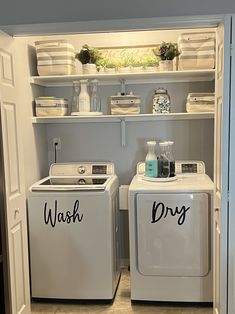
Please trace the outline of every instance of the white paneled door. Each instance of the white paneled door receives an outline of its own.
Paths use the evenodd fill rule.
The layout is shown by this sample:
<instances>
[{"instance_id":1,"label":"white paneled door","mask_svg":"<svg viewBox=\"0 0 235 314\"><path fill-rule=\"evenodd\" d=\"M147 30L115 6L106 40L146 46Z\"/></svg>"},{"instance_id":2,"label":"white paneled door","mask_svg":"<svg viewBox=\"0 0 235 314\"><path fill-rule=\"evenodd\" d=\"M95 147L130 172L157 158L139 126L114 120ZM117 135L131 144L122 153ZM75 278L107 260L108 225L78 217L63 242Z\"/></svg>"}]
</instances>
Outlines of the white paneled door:
<instances>
[{"instance_id":1,"label":"white paneled door","mask_svg":"<svg viewBox=\"0 0 235 314\"><path fill-rule=\"evenodd\" d=\"M228 272L228 314L235 314L235 227L234 229L235 223L235 163L235 83L234 85L235 79L235 45L234 47L235 39L235 15L233 15L232 24L232 34L231 57L232 57L231 62L231 84L233 87L231 90L231 99L230 122L230 166L229 171L230 175L229 184L229 258L228 265L229 269Z\"/></svg>"},{"instance_id":2,"label":"white paneled door","mask_svg":"<svg viewBox=\"0 0 235 314\"><path fill-rule=\"evenodd\" d=\"M20 113L20 109L18 105L18 98L17 81L20 79L17 77L14 53L14 40L9 36L0 32L0 95L1 117L1 126L2 138L4 173L5 195L5 208L8 256L9 270L9 280L11 307L11 314L26 314L30 313L29 271L28 266L27 224L26 215L26 206L23 165L23 148L21 138Z\"/></svg>"},{"instance_id":3,"label":"white paneled door","mask_svg":"<svg viewBox=\"0 0 235 314\"><path fill-rule=\"evenodd\" d=\"M228 220L228 204L229 156L229 136L230 128L229 124L230 106L230 69L231 65L230 58L230 44L231 22L231 17L227 16L218 28L217 33L217 49L216 53L217 57L216 68L216 82L215 86L216 94L215 123L215 127L214 153L215 157L214 162L214 181L215 185L214 198L214 254L213 259L214 263L213 268L214 266L214 289L213 293L214 297L214 314L227 314L228 288L227 290L228 272L227 266L228 256L228 240L227 236Z\"/></svg>"}]
</instances>

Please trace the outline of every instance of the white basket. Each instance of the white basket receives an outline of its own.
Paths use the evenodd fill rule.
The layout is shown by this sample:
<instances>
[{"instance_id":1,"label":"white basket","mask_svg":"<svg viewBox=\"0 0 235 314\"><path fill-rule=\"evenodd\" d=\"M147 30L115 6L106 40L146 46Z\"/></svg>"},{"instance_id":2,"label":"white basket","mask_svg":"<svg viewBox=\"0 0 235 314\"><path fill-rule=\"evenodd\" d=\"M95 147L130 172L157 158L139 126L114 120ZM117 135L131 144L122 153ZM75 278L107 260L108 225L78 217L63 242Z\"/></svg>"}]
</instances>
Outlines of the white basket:
<instances>
[{"instance_id":1,"label":"white basket","mask_svg":"<svg viewBox=\"0 0 235 314\"><path fill-rule=\"evenodd\" d=\"M209 69L213 69L215 66L215 33L211 32L206 33L184 33L179 36L178 45L180 53L179 58L179 70L186 70Z\"/></svg>"},{"instance_id":2,"label":"white basket","mask_svg":"<svg viewBox=\"0 0 235 314\"><path fill-rule=\"evenodd\" d=\"M36 51L37 59L37 64L38 74L46 76L53 75L70 75L76 73L75 52L74 47L65 40L47 40L43 41L39 41L35 42Z\"/></svg>"},{"instance_id":3,"label":"white basket","mask_svg":"<svg viewBox=\"0 0 235 314\"><path fill-rule=\"evenodd\" d=\"M36 108L36 116L65 116L68 112L68 102L67 100L63 98L47 97L40 97L36 99L35 98Z\"/></svg>"},{"instance_id":4,"label":"white basket","mask_svg":"<svg viewBox=\"0 0 235 314\"><path fill-rule=\"evenodd\" d=\"M186 110L188 113L197 112L214 112L215 104L215 94L213 93L192 93L188 94L186 106Z\"/></svg>"}]
</instances>

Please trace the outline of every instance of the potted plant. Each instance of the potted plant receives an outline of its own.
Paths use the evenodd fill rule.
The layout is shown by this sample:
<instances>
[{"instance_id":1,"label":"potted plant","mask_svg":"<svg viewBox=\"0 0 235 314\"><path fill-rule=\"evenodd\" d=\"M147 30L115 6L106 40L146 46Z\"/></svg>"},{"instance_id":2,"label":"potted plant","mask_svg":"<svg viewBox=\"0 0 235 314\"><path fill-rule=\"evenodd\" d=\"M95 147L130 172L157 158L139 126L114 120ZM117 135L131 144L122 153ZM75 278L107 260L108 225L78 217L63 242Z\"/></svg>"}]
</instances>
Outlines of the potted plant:
<instances>
[{"instance_id":1,"label":"potted plant","mask_svg":"<svg viewBox=\"0 0 235 314\"><path fill-rule=\"evenodd\" d=\"M106 67L108 63L108 61L106 59L102 58L98 59L96 62L96 66L99 72L99 73L103 73L104 72Z\"/></svg>"},{"instance_id":2,"label":"potted plant","mask_svg":"<svg viewBox=\"0 0 235 314\"><path fill-rule=\"evenodd\" d=\"M142 71L143 61L139 58L133 58L130 60L131 70L135 72L139 72Z\"/></svg>"},{"instance_id":3,"label":"potted plant","mask_svg":"<svg viewBox=\"0 0 235 314\"><path fill-rule=\"evenodd\" d=\"M147 56L149 57L144 58L143 63L143 67L144 71L150 72L155 71L157 71L157 68L159 64L159 60L158 57L153 57Z\"/></svg>"},{"instance_id":4,"label":"potted plant","mask_svg":"<svg viewBox=\"0 0 235 314\"><path fill-rule=\"evenodd\" d=\"M166 42L162 42L162 44L154 49L153 50L154 54L160 58L159 65L160 72L161 71L173 71L173 59L179 55L179 51L176 43Z\"/></svg>"},{"instance_id":5,"label":"potted plant","mask_svg":"<svg viewBox=\"0 0 235 314\"><path fill-rule=\"evenodd\" d=\"M99 49L97 49L88 45L86 44L82 46L82 48L79 53L76 54L75 58L76 58L82 63L83 69L83 73L85 74L89 74L96 73L97 71L96 67L96 63L100 58L100 54L98 50Z\"/></svg>"},{"instance_id":6,"label":"potted plant","mask_svg":"<svg viewBox=\"0 0 235 314\"><path fill-rule=\"evenodd\" d=\"M115 62L111 60L109 61L108 61L105 67L105 72L107 72L112 73L116 71L117 66L116 62Z\"/></svg>"}]
</instances>

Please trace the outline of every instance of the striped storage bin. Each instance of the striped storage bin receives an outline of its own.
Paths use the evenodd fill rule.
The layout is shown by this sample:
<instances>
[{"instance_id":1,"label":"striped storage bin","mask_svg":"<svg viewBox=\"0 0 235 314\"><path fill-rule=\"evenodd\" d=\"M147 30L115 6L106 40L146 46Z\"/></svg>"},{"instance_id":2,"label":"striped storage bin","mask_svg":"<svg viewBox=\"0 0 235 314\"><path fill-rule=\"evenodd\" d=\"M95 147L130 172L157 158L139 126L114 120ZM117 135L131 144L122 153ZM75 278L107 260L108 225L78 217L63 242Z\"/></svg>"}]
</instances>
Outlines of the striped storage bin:
<instances>
[{"instance_id":1,"label":"striped storage bin","mask_svg":"<svg viewBox=\"0 0 235 314\"><path fill-rule=\"evenodd\" d=\"M47 40L43 41L39 41L35 42L36 51L37 59L37 66L38 74L43 76L58 75L68 75L75 74L76 65L75 62L75 52L74 47L65 40Z\"/></svg>"},{"instance_id":2,"label":"striped storage bin","mask_svg":"<svg viewBox=\"0 0 235 314\"><path fill-rule=\"evenodd\" d=\"M178 45L180 53L179 57L179 61L178 70L190 70L209 69L213 69L215 66L215 33L211 32L207 32L205 33L184 33L179 36Z\"/></svg>"},{"instance_id":3,"label":"striped storage bin","mask_svg":"<svg viewBox=\"0 0 235 314\"><path fill-rule=\"evenodd\" d=\"M186 111L189 113L198 112L214 112L215 108L215 94L213 93L189 93L187 99L186 107Z\"/></svg>"}]
</instances>

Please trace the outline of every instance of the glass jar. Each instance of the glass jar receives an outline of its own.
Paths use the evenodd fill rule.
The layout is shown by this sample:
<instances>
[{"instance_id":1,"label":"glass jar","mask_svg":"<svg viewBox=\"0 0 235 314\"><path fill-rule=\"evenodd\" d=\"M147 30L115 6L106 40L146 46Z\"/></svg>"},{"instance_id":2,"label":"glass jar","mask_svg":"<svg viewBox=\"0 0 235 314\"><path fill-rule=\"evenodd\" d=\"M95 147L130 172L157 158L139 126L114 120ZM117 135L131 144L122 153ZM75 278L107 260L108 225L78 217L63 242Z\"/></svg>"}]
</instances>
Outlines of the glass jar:
<instances>
[{"instance_id":1,"label":"glass jar","mask_svg":"<svg viewBox=\"0 0 235 314\"><path fill-rule=\"evenodd\" d=\"M159 143L160 149L160 156L158 160L158 177L162 178L166 178L170 176L170 161L167 156L167 154L168 142L161 142L163 143Z\"/></svg>"},{"instance_id":2,"label":"glass jar","mask_svg":"<svg viewBox=\"0 0 235 314\"><path fill-rule=\"evenodd\" d=\"M96 80L92 80L92 83L93 87L92 85L91 102L91 112L101 112L101 100L98 90L98 80L94 79Z\"/></svg>"},{"instance_id":3,"label":"glass jar","mask_svg":"<svg viewBox=\"0 0 235 314\"><path fill-rule=\"evenodd\" d=\"M73 114L79 112L79 89L80 91L79 85L79 81L74 81L73 84L73 94L71 104L71 114Z\"/></svg>"},{"instance_id":4,"label":"glass jar","mask_svg":"<svg viewBox=\"0 0 235 314\"><path fill-rule=\"evenodd\" d=\"M167 142L166 142L168 146L166 148L166 156L168 159L170 163L170 177L174 177L175 175L175 160L173 154L172 147L174 143L173 141L169 141Z\"/></svg>"},{"instance_id":5,"label":"glass jar","mask_svg":"<svg viewBox=\"0 0 235 314\"><path fill-rule=\"evenodd\" d=\"M158 88L155 92L155 94L153 100L153 105L152 112L153 114L170 113L171 107L170 97L168 94L166 89L162 88Z\"/></svg>"}]
</instances>

